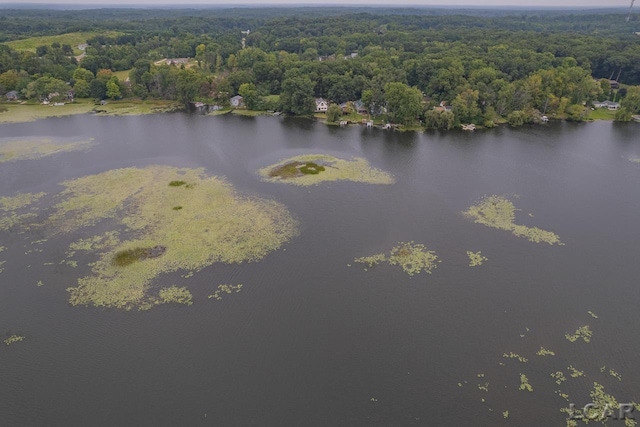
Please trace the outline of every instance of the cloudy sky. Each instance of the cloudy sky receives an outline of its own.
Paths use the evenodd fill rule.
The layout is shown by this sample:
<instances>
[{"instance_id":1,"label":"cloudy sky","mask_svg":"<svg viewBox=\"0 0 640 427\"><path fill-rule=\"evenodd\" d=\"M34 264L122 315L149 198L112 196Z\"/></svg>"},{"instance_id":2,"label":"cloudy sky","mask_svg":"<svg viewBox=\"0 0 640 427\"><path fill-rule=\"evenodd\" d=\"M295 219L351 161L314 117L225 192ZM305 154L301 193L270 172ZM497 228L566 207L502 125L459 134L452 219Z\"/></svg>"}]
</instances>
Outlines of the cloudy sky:
<instances>
[{"instance_id":1,"label":"cloudy sky","mask_svg":"<svg viewBox=\"0 0 640 427\"><path fill-rule=\"evenodd\" d=\"M83 6L112 4L141 5L220 5L277 4L301 6L308 5L325 5L330 4L353 5L399 5L403 4L431 6L460 6L464 5L475 6L504 6L531 7L550 6L573 7L628 7L631 0L531 0L527 1L509 0L377 0L305 0L301 1L291 0L269 0L265 1L253 0L0 0L0 4L13 3L26 3L67 4L83 5Z\"/></svg>"}]
</instances>

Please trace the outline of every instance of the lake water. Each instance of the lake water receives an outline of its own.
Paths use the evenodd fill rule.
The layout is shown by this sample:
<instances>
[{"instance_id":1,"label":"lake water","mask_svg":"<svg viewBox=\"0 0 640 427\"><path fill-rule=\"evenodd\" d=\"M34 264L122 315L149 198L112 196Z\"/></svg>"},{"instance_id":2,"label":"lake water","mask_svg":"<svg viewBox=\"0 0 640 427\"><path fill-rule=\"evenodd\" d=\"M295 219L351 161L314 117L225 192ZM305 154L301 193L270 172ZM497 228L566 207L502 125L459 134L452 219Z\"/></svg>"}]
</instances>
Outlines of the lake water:
<instances>
[{"instance_id":1,"label":"lake water","mask_svg":"<svg viewBox=\"0 0 640 427\"><path fill-rule=\"evenodd\" d=\"M141 312L70 306L65 289L88 271L86 258L77 269L44 263L61 261L70 241L87 235L62 236L42 244L43 252L27 253L38 236L0 233L5 272L0 273L0 336L25 335L25 341L8 346L0 343L0 426L533 426L565 426L565 415L558 411L572 401L578 408L591 401L588 394L596 380L621 402L640 401L639 301L640 165L628 159L640 157L639 125L604 122L496 129L471 133L457 132L400 133L357 127L339 128L305 120L268 117L206 117L172 114L135 117L79 116L0 126L0 138L56 138L73 140L96 138L91 150L63 153L41 159L0 163L0 197L23 192L60 192L59 182L116 168L161 165L202 168L212 175L224 176L242 193L270 198L286 205L302 226L300 235L259 263L211 266L184 280L177 274L161 277L158 284L182 281L194 294L194 306L165 305ZM306 187L262 182L255 171L285 158L308 153L325 153L340 157L364 157L375 167L391 172L398 182L390 186L335 182ZM518 207L516 222L557 232L565 246L538 244L472 222L460 213L484 195L505 195ZM396 244L411 241L424 244L443 260L433 274L410 277L397 267L381 265L365 271L353 258L388 251ZM218 301L206 298L219 283L243 283L243 291ZM594 333L590 343L568 341L564 336L587 324ZM466 251L480 251L490 259L480 267L470 268ZM519 391L520 374L526 374L534 392ZM528 364L502 357L511 351L528 358ZM563 371L568 380L558 386L549 373ZM557 353L553 358L536 356L541 346ZM571 378L568 365L585 372L583 377ZM621 374L621 381L607 373L610 368ZM557 389L569 395L568 402L555 393Z\"/></svg>"}]
</instances>

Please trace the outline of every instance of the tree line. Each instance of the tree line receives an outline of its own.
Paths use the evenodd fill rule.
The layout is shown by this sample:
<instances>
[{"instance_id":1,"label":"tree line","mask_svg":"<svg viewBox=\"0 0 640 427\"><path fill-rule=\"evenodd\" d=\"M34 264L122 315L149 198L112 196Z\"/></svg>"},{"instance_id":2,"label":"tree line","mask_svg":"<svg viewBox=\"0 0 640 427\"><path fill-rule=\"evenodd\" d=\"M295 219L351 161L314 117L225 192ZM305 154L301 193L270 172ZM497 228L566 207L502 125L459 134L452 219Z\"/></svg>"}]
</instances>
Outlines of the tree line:
<instances>
[{"instance_id":1,"label":"tree line","mask_svg":"<svg viewBox=\"0 0 640 427\"><path fill-rule=\"evenodd\" d=\"M566 31L566 26L593 25L611 27L626 25L620 15L529 17L518 16L488 17L453 15L436 16L363 13L326 16L282 11L259 17L244 17L227 10L226 17L190 16L183 11L151 12L152 17L133 22L113 11L97 24L106 30L121 32L117 35L92 37L79 63L72 55L72 47L58 44L38 47L35 52L18 52L0 43L0 93L15 90L30 99L61 92L64 87L73 88L77 97L108 98L134 97L194 101L226 105L230 97L240 94L251 109L279 109L290 114L312 114L316 98L326 98L336 105L361 99L372 115L385 115L391 121L408 125L422 121L427 127L450 128L464 122L491 126L504 120L514 125L539 121L543 115L572 120L584 120L591 101L608 99L622 101L621 121L640 111L638 88L612 90L609 80L611 74L628 84L640 84L640 37L610 30L598 35ZM157 63L164 58L191 58L191 62L177 66ZM76 28L81 28L89 13L79 10ZM130 70L128 80L119 79L112 72ZM243 44L240 31L251 30ZM514 29L516 22L525 22L520 29ZM279 95L278 102L268 95ZM36 12L33 21L41 19Z\"/></svg>"}]
</instances>

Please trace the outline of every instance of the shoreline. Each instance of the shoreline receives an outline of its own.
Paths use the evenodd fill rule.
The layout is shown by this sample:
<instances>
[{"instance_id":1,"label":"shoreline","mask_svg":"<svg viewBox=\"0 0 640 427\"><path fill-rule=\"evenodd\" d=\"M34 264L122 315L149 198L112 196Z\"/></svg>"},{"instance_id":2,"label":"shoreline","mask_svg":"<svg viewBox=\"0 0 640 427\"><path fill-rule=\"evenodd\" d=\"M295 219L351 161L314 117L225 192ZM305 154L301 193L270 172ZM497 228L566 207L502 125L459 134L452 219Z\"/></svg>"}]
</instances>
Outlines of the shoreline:
<instances>
[{"instance_id":1,"label":"shoreline","mask_svg":"<svg viewBox=\"0 0 640 427\"><path fill-rule=\"evenodd\" d=\"M8 111L0 112L0 124L8 124L32 122L42 119L87 114L93 114L105 116L129 116L157 114L186 111L185 106L178 102L158 99L150 100L132 99L109 101L105 104L97 104L91 99L80 99L76 101L60 106L45 105L30 103L4 103L0 105L7 107ZM203 114L203 116L218 116L230 114L238 116L252 117L263 116L280 116L270 111L260 110L232 109L234 108ZM293 116L291 117L306 118L321 122L328 126L344 127L357 125L363 127L363 120L371 120L363 116L356 121L353 116L349 116L346 124L328 122L321 114L315 114L311 116ZM406 126L394 124L389 129L384 129L383 121L375 118L373 128L403 132L417 131L422 132L433 130L445 130L428 128L420 125ZM582 122L585 123L604 121L614 121L613 117L590 117ZM491 129L480 125L475 125L475 129L470 131ZM493 128L509 124L501 122L496 124ZM448 130L464 130L461 126ZM567 121L564 119L551 119L555 121ZM633 122L640 122L634 117Z\"/></svg>"},{"instance_id":2,"label":"shoreline","mask_svg":"<svg viewBox=\"0 0 640 427\"><path fill-rule=\"evenodd\" d=\"M184 110L184 106L178 102L162 100L147 100L133 99L110 101L103 105L88 99L80 99L76 101L60 106L47 105L28 103L4 103L0 105L7 107L7 111L0 112L0 124L26 123L48 118L63 117L75 115L90 114L109 116L142 115L172 112Z\"/></svg>"}]
</instances>

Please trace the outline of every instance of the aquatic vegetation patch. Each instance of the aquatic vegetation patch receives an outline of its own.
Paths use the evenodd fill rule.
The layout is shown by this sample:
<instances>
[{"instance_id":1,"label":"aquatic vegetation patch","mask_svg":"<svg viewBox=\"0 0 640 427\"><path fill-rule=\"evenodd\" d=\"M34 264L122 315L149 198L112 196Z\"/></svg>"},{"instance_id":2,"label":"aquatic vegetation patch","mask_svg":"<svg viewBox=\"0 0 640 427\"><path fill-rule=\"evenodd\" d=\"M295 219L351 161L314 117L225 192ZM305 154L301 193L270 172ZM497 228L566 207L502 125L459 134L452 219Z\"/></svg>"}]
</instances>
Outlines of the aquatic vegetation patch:
<instances>
[{"instance_id":1,"label":"aquatic vegetation patch","mask_svg":"<svg viewBox=\"0 0 640 427\"><path fill-rule=\"evenodd\" d=\"M549 375L556 380L556 384L560 385L567 380L567 379L562 371L558 371Z\"/></svg>"},{"instance_id":2,"label":"aquatic vegetation patch","mask_svg":"<svg viewBox=\"0 0 640 427\"><path fill-rule=\"evenodd\" d=\"M584 371L580 371L571 365L566 369L570 372L570 376L573 378L577 378L580 377L584 375Z\"/></svg>"},{"instance_id":3,"label":"aquatic vegetation patch","mask_svg":"<svg viewBox=\"0 0 640 427\"><path fill-rule=\"evenodd\" d=\"M357 258L353 262L365 264L370 268L383 262L387 261L386 255L384 254L378 254L370 256Z\"/></svg>"},{"instance_id":4,"label":"aquatic vegetation patch","mask_svg":"<svg viewBox=\"0 0 640 427\"><path fill-rule=\"evenodd\" d=\"M161 274L179 271L193 272L215 263L235 263L259 261L270 252L279 248L297 233L297 224L284 206L270 200L240 195L223 179L206 175L202 169L183 169L159 166L119 169L64 182L65 189L58 195L58 200L45 224L46 229L54 233L74 232L98 224L108 224L111 230L99 237L77 241L70 247L70 251L94 248L99 259L91 264L91 274L78 280L77 286L68 288L70 304L129 309L148 309L154 305L150 292L155 278ZM167 183L181 179L193 185L189 191L168 190ZM184 206L179 212L173 211L172 206Z\"/></svg>"},{"instance_id":5,"label":"aquatic vegetation patch","mask_svg":"<svg viewBox=\"0 0 640 427\"><path fill-rule=\"evenodd\" d=\"M236 293L240 292L243 286L242 284L234 285L222 284L219 285L214 293L208 296L209 300L210 299L222 300L224 294L229 294Z\"/></svg>"},{"instance_id":6,"label":"aquatic vegetation patch","mask_svg":"<svg viewBox=\"0 0 640 427\"><path fill-rule=\"evenodd\" d=\"M159 294L159 298L162 304L175 303L187 305L193 305L193 297L190 291L185 287L179 287L174 285L170 287L160 289Z\"/></svg>"},{"instance_id":7,"label":"aquatic vegetation patch","mask_svg":"<svg viewBox=\"0 0 640 427\"><path fill-rule=\"evenodd\" d=\"M410 276L424 272L430 275L437 266L437 264L441 262L435 252L428 250L423 244L417 244L412 241L407 243L401 242L396 247L392 248L388 256L384 254L377 254L372 256L356 258L354 261L360 263L364 263L371 267L385 261L390 265L395 266L399 266Z\"/></svg>"},{"instance_id":8,"label":"aquatic vegetation patch","mask_svg":"<svg viewBox=\"0 0 640 427\"><path fill-rule=\"evenodd\" d=\"M482 255L481 251L475 252L467 251L467 255L468 255L470 261L469 266L472 267L479 266L485 263L483 262L488 260L488 258Z\"/></svg>"},{"instance_id":9,"label":"aquatic vegetation patch","mask_svg":"<svg viewBox=\"0 0 640 427\"><path fill-rule=\"evenodd\" d=\"M156 258L163 255L166 251L166 247L158 245L151 248L142 248L138 247L117 252L115 254L112 261L113 265L122 267L127 266L136 262L151 258Z\"/></svg>"},{"instance_id":10,"label":"aquatic vegetation patch","mask_svg":"<svg viewBox=\"0 0 640 427\"><path fill-rule=\"evenodd\" d=\"M26 338L23 336L15 335L11 335L11 336L4 340L4 342L7 346L19 342L23 341Z\"/></svg>"},{"instance_id":11,"label":"aquatic vegetation patch","mask_svg":"<svg viewBox=\"0 0 640 427\"><path fill-rule=\"evenodd\" d=\"M581 337L585 343L589 343L593 334L588 325L583 325L578 328L574 334L565 334L565 337L568 341L573 342L577 341Z\"/></svg>"},{"instance_id":12,"label":"aquatic vegetation patch","mask_svg":"<svg viewBox=\"0 0 640 427\"><path fill-rule=\"evenodd\" d=\"M555 353L552 351L548 350L543 347L541 347L539 351L536 354L539 356L555 356Z\"/></svg>"},{"instance_id":13,"label":"aquatic vegetation patch","mask_svg":"<svg viewBox=\"0 0 640 427\"><path fill-rule=\"evenodd\" d=\"M430 275L440 261L434 251L430 251L422 244L416 244L413 242L401 243L392 249L388 258L389 265L398 265L410 276L424 272Z\"/></svg>"},{"instance_id":14,"label":"aquatic vegetation patch","mask_svg":"<svg viewBox=\"0 0 640 427\"><path fill-rule=\"evenodd\" d=\"M509 200L501 196L494 195L485 197L462 213L467 217L474 220L474 222L493 228L509 231L516 236L525 238L532 242L539 243L543 242L552 245L562 245L559 236L552 232L541 229L537 227L531 227L515 224L515 213L516 209L513 203Z\"/></svg>"},{"instance_id":15,"label":"aquatic vegetation patch","mask_svg":"<svg viewBox=\"0 0 640 427\"><path fill-rule=\"evenodd\" d=\"M73 257L76 251L84 251L86 252L103 250L115 246L119 243L119 233L115 231L110 231L100 235L94 236L84 239L80 239L70 244L69 249L71 250L67 253L67 257Z\"/></svg>"},{"instance_id":16,"label":"aquatic vegetation patch","mask_svg":"<svg viewBox=\"0 0 640 427\"><path fill-rule=\"evenodd\" d=\"M36 202L47 193L22 193L15 196L7 197L0 197L0 210L7 212L12 212L29 206Z\"/></svg>"},{"instance_id":17,"label":"aquatic vegetation patch","mask_svg":"<svg viewBox=\"0 0 640 427\"><path fill-rule=\"evenodd\" d=\"M523 363L527 363L528 361L528 359L515 353L511 352L509 353L505 353L503 354L503 358L517 359L519 362Z\"/></svg>"},{"instance_id":18,"label":"aquatic vegetation patch","mask_svg":"<svg viewBox=\"0 0 640 427\"><path fill-rule=\"evenodd\" d=\"M591 401L591 405L580 409L573 407L565 407L561 408L561 412L566 413L569 417L566 424L570 426L569 421L575 421L574 427L578 425L577 420L587 424L590 422L598 422L604 425L608 425L606 421L610 421L610 417L618 411L620 404L616 397L606 392L604 386L598 382L594 382L593 388L589 394ZM632 427L636 425L636 421L630 417L625 417L624 421L624 425L628 427ZM639 408L637 403L634 402L629 404L637 410Z\"/></svg>"},{"instance_id":19,"label":"aquatic vegetation patch","mask_svg":"<svg viewBox=\"0 0 640 427\"><path fill-rule=\"evenodd\" d=\"M520 383L519 390L532 392L533 391L533 387L529 384L527 376L524 374L520 374Z\"/></svg>"},{"instance_id":20,"label":"aquatic vegetation patch","mask_svg":"<svg viewBox=\"0 0 640 427\"><path fill-rule=\"evenodd\" d=\"M14 196L0 197L0 230L7 230L16 226L25 224L37 217L37 215L33 212L37 209L32 205L47 194L45 193L22 193ZM24 213L17 213L20 211Z\"/></svg>"},{"instance_id":21,"label":"aquatic vegetation patch","mask_svg":"<svg viewBox=\"0 0 640 427\"><path fill-rule=\"evenodd\" d=\"M71 142L63 142L45 138L28 140L20 139L8 139L0 138L0 163L4 162L37 159L63 152L77 151L88 149L94 139Z\"/></svg>"},{"instance_id":22,"label":"aquatic vegetation patch","mask_svg":"<svg viewBox=\"0 0 640 427\"><path fill-rule=\"evenodd\" d=\"M264 180L270 182L281 182L304 186L316 185L322 182L342 180L373 184L392 184L396 182L393 176L386 172L372 167L365 158L342 159L326 155L303 155L287 159L258 171Z\"/></svg>"},{"instance_id":23,"label":"aquatic vegetation patch","mask_svg":"<svg viewBox=\"0 0 640 427\"><path fill-rule=\"evenodd\" d=\"M622 378L620 374L614 370L612 369L610 369L609 372L610 376L614 377L615 378L619 380L617 381L622 381Z\"/></svg>"}]
</instances>

